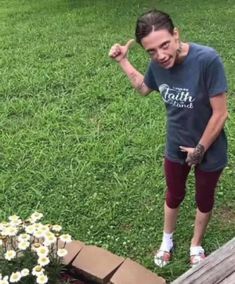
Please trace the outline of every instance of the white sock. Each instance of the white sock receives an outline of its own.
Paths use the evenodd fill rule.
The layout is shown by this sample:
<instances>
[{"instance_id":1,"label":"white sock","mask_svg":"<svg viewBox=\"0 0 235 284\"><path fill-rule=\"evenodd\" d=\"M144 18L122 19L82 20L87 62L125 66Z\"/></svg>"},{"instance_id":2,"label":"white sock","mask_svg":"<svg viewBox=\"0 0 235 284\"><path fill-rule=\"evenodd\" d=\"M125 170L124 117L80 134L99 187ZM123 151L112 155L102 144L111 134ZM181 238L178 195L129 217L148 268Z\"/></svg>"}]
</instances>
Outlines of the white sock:
<instances>
[{"instance_id":1,"label":"white sock","mask_svg":"<svg viewBox=\"0 0 235 284\"><path fill-rule=\"evenodd\" d=\"M165 251L170 252L173 247L173 233L167 233L163 232L163 236L161 245L160 250L161 250Z\"/></svg>"},{"instance_id":2,"label":"white sock","mask_svg":"<svg viewBox=\"0 0 235 284\"><path fill-rule=\"evenodd\" d=\"M204 249L200 246L191 246L190 249L190 254L191 256L194 255L204 254Z\"/></svg>"}]
</instances>

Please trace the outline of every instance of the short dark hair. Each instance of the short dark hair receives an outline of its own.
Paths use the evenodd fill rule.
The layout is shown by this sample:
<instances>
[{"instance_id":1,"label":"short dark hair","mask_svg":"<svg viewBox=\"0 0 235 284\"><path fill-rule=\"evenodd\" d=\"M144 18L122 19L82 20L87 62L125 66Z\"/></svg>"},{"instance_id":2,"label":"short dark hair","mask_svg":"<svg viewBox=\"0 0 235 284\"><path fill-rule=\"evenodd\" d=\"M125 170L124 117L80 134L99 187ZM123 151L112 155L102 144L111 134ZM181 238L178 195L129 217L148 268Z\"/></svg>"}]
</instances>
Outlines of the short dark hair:
<instances>
[{"instance_id":1,"label":"short dark hair","mask_svg":"<svg viewBox=\"0 0 235 284\"><path fill-rule=\"evenodd\" d=\"M153 31L164 29L168 30L172 35L174 30L174 25L172 20L170 16L166 13L162 11L155 9L153 9L143 14L137 19L136 26L135 36L138 43L141 44L141 40L146 36L152 31L155 30Z\"/></svg>"}]
</instances>

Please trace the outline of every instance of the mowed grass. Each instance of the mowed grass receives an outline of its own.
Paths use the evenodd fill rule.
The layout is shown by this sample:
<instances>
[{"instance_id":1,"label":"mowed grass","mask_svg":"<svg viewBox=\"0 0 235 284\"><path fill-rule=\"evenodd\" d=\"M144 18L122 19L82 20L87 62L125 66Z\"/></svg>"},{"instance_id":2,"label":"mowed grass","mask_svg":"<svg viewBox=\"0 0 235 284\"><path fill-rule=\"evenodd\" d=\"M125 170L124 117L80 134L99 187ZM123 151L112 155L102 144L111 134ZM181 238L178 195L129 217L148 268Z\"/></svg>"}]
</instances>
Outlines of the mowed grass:
<instances>
[{"instance_id":1,"label":"mowed grass","mask_svg":"<svg viewBox=\"0 0 235 284\"><path fill-rule=\"evenodd\" d=\"M190 176L187 196L182 206L175 236L177 246L172 263L164 269L157 269L153 263L153 254L161 242L165 185L162 166L165 137L165 113L164 106L157 93L144 98L135 92L116 64L109 59L107 55L112 44L116 42L124 43L134 35L136 17L148 8L157 7L170 13L181 31L183 40L196 42L212 46L217 49L224 61L229 83L228 101L230 116L226 126L229 143L229 162L219 186L213 218L209 226L204 245L208 254L234 237L235 217L234 213L235 199L234 179L235 175L235 124L234 120L235 104L235 82L234 77L235 50L233 36L235 25L235 1L188 1L163 1L79 0L42 0L2 1L0 11L1 22L0 29L0 69L1 73L0 96L0 217L3 221L9 214L18 214L24 218L37 209L45 215L45 221L61 224L67 232L72 234L74 238L106 248L116 254L131 258L170 281L176 278L188 269L188 253L193 227L195 209L193 175ZM149 59L140 47L134 45L129 55L131 61L143 73L146 69Z\"/></svg>"}]
</instances>

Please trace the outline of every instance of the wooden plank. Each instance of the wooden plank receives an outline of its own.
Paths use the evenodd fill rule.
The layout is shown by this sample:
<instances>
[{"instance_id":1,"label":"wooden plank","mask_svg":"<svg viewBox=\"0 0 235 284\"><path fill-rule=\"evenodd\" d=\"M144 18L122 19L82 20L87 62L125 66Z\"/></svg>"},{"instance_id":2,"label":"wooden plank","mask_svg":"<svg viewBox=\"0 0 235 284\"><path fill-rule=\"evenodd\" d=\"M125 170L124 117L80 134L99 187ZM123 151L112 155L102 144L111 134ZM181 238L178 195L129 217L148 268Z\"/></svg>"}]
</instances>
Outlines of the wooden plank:
<instances>
[{"instance_id":1,"label":"wooden plank","mask_svg":"<svg viewBox=\"0 0 235 284\"><path fill-rule=\"evenodd\" d=\"M214 252L205 259L202 263L195 267L190 269L185 273L174 281L173 280L172 284L183 284L181 283L188 284L192 283L195 284L200 284L204 283L209 284L217 284L219 283L235 272L235 238L234 238Z\"/></svg>"},{"instance_id":2,"label":"wooden plank","mask_svg":"<svg viewBox=\"0 0 235 284\"><path fill-rule=\"evenodd\" d=\"M230 284L235 283L235 272L233 273L226 278L221 282L219 283L222 284Z\"/></svg>"}]
</instances>

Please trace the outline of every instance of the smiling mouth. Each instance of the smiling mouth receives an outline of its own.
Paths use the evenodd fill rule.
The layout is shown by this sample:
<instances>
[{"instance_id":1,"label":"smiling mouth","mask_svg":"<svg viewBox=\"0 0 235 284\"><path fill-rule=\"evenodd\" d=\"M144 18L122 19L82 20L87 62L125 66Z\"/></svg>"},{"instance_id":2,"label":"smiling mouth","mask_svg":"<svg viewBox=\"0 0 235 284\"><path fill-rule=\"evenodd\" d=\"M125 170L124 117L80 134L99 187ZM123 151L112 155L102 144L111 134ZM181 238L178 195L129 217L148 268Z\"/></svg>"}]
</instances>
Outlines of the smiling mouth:
<instances>
[{"instance_id":1,"label":"smiling mouth","mask_svg":"<svg viewBox=\"0 0 235 284\"><path fill-rule=\"evenodd\" d=\"M159 63L164 66L167 65L168 65L169 61L170 63L170 58L166 60L167 61L161 62Z\"/></svg>"}]
</instances>

